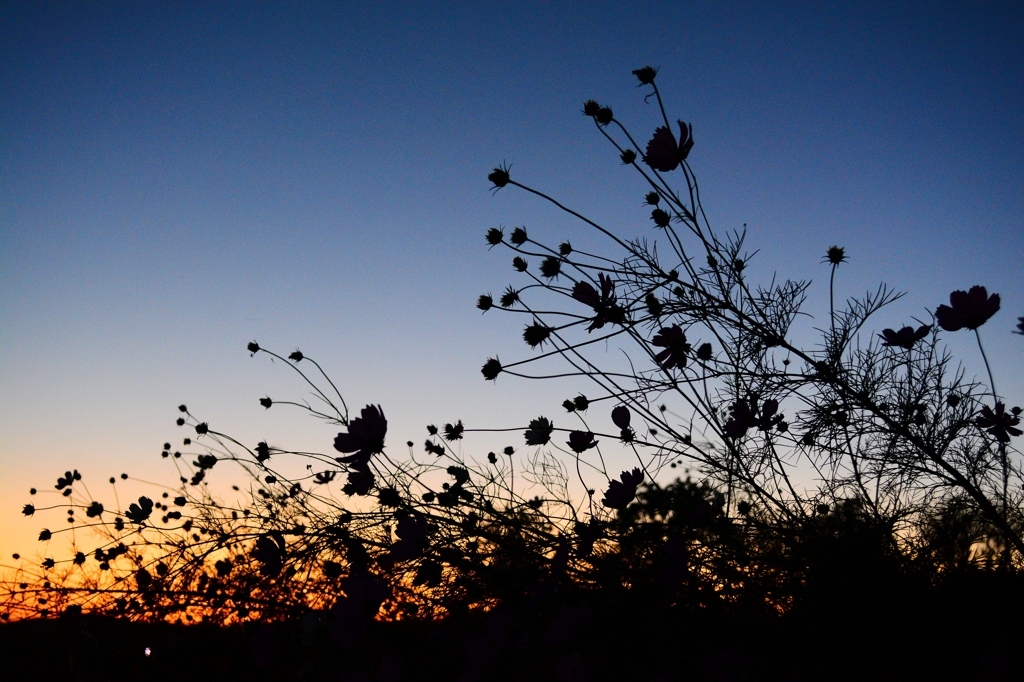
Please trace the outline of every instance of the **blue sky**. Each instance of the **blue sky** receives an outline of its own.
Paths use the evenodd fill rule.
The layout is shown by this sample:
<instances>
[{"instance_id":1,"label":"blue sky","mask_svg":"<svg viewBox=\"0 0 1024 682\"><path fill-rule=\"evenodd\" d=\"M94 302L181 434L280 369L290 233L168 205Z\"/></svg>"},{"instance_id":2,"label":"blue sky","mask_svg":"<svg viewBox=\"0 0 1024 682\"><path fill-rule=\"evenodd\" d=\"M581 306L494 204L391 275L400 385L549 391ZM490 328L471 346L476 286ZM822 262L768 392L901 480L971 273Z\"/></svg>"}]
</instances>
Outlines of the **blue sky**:
<instances>
[{"instance_id":1,"label":"blue sky","mask_svg":"<svg viewBox=\"0 0 1024 682\"><path fill-rule=\"evenodd\" d=\"M1024 304L1024 11L1019 3L824 3L808 10L808 3L444 3L48 3L3 2L0 19L0 383L0 560L31 551L42 520L18 515L30 485L45 489L68 467L97 482L117 473L170 481L158 457L161 444L184 436L173 424L178 403L240 439L329 448L331 428L294 413L259 407L258 397L301 398L307 393L286 371L244 351L250 339L288 354L297 347L322 362L353 406L382 403L391 424L389 444L423 440L426 424L463 419L469 427L514 427L539 414L557 415L574 386L510 380L485 383L478 372L486 357L527 358L519 320L479 314L474 301L515 281L508 253L486 250L485 229L525 224L537 239L591 244L583 227L521 192L488 193L488 170L506 160L520 180L551 193L626 236L654 235L642 202L643 188L578 110L588 97L606 103L644 140L658 123L629 72L647 63L656 66L670 116L692 121L696 143L691 158L712 224L723 230L749 225L755 275L814 279L810 309L820 314L827 299L827 268L819 260L832 243L846 247L852 261L839 272L839 293L856 296L884 281L909 295L878 319L878 326L898 326L946 301L949 291L981 284L1002 295L1003 311L983 330L1002 394L1024 401L1021 338L1009 334ZM984 372L970 339L948 336L970 376Z\"/></svg>"}]
</instances>

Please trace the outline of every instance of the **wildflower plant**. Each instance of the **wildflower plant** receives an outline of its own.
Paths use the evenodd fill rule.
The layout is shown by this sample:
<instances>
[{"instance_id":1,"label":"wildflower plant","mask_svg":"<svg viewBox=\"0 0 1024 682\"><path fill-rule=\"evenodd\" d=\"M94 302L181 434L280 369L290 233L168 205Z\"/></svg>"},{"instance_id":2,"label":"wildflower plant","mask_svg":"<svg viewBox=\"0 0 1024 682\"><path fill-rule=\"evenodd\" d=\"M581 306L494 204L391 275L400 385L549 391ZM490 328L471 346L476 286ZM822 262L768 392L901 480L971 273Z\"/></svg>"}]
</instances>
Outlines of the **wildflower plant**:
<instances>
[{"instance_id":1,"label":"wildflower plant","mask_svg":"<svg viewBox=\"0 0 1024 682\"><path fill-rule=\"evenodd\" d=\"M547 413L519 426L502 451L464 455L476 430L459 420L428 426L422 443L394 444L384 406L368 403L355 414L319 363L298 350L285 357L251 342L247 352L285 364L311 392L315 402L257 398L265 409L298 409L331 426L320 453L240 440L179 406L180 447L165 443L160 455L174 470L176 481L133 499L119 499L120 479L110 478L114 501L95 499L77 469L59 476L47 504L24 504L25 516L67 508L69 523L40 530L41 543L69 537L68 553L20 565L0 583L0 616L7 618L87 611L146 621L194 622L300 621L341 647L358 647L373 620L431 620L505 608L536 612L557 601L551 627L584 600L633 598L645 605L747 607L772 613L788 611L832 570L821 549L854 538L849 566L913 563L939 574L967 564L1019 569L1024 553L1019 408L1008 408L993 386L970 380L940 343L942 331L977 330L999 310L999 298L980 287L956 292L927 319L874 334L868 323L901 295L886 286L836 306L836 274L851 260L842 247L828 247L830 320L813 347L797 345L793 328L812 289L807 281L752 281L746 231L721 232L707 218L691 159L696 147L692 124L669 120L651 66L634 72L659 118L650 137L635 137L609 108L588 99L582 111L636 177L652 234L624 235L525 183L504 163L488 176L494 190L521 190L560 209L606 241L606 253L579 251L568 235L549 244L523 228L491 228L484 234L488 249L508 249L518 278L499 298L482 294L475 305L486 314L522 315L527 358L485 360L483 379L578 377L593 385L561 405L577 422L569 426ZM631 459L625 468L611 468L603 452L613 447ZM619 345L626 362L611 366L603 348ZM681 465L696 476L665 482L666 472Z\"/></svg>"},{"instance_id":2,"label":"wildflower plant","mask_svg":"<svg viewBox=\"0 0 1024 682\"><path fill-rule=\"evenodd\" d=\"M519 189L554 205L606 239L610 251L596 255L556 250L531 234L516 241L489 239L490 246L504 245L519 259L558 257L559 267L539 276L523 268L534 301L523 295L495 313L523 313L530 319L523 337L539 353L515 362L489 360L483 371L489 380L504 374L536 378L553 375L527 374L527 367L556 358L567 364L556 373L584 377L596 385L590 401L631 411L638 418L628 442L643 470L655 476L665 464L683 459L725 492L725 514L735 515L742 501L777 523L805 525L818 505L854 500L875 522L894 528L905 543L915 542L914 524L937 505L967 498L987 524L986 535L1007 549L1003 561L1017 565L1024 551L1020 452L1010 445L1018 416L997 399L993 407L983 404L984 394L996 395L990 370L988 387L968 379L940 344L939 330L977 329L999 310L999 297L978 286L951 294L949 306L938 306L930 321L873 336L864 332L872 318L902 295L883 284L874 292L836 306L835 285L837 270L851 260L843 247L829 247L822 261L830 266L829 295L830 323L815 346L802 348L794 341L793 326L810 291L810 282L785 280L759 284L750 280L745 230L725 234L713 227L705 211L691 161L695 137L691 124L669 121L652 67L634 72L661 119L650 138L634 136L609 108L588 100L582 110L624 163L637 173L654 235L625 236L529 185L503 166L491 175L494 190ZM617 342L629 358L627 372L610 368L595 348ZM618 490L615 472L601 471ZM807 486L805 472L812 472L817 485ZM588 451L574 449L575 457L588 457Z\"/></svg>"}]
</instances>

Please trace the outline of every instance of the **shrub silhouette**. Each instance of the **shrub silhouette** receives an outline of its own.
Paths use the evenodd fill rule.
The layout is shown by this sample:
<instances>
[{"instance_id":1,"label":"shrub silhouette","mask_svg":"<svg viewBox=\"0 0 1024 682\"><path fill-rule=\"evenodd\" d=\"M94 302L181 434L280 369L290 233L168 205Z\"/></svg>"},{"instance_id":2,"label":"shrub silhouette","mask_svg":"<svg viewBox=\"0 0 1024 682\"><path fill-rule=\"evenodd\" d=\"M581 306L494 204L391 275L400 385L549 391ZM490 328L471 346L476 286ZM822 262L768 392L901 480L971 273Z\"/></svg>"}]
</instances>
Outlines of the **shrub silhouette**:
<instances>
[{"instance_id":1,"label":"shrub silhouette","mask_svg":"<svg viewBox=\"0 0 1024 682\"><path fill-rule=\"evenodd\" d=\"M708 222L690 160L695 148L692 126L677 120L678 139L665 112L653 68L633 72L660 110L662 122L641 146L609 108L588 100L582 111L639 177L657 240L624 237L522 182L504 164L489 175L494 191L515 188L555 205L607 239L609 251L598 255L536 241L524 228L487 230L486 245L512 250L514 269L531 282L507 287L496 308L492 294L480 295L478 309L526 316L522 339L535 355L508 363L490 357L482 367L483 378L577 376L593 381L594 393L565 400L563 407L578 424L569 429L542 415L520 429L521 441L485 458L462 457L451 444L477 432L459 421L428 427L422 455L410 440L407 458L394 456L383 406L368 404L353 418L340 392L317 361L297 350L286 358L251 341L246 350L288 366L311 390L319 405L262 397L265 409L297 408L338 428L331 453L295 452L260 442L250 447L179 406L178 426L190 430L179 451L166 442L161 455L176 468L179 484L121 506L92 499L77 469L58 477L53 506L24 505L24 515L68 508L70 529L41 531L40 541L87 528L98 541L89 546L78 532L69 557L22 564L4 578L0 614L5 618L93 614L146 623L260 624L245 632L254 654L241 666L285 667L287 646L366 653L357 663L380 679L397 679L437 658L423 646L417 624L451 624L430 637L465 649L439 666L469 680L501 669L513 680L537 667L570 680L590 675L654 677L667 670L631 654L613 657L587 623L618 627L630 621L703 623L696 675L753 675L759 659L754 638L733 635L737 648L722 647L714 637L785 618L808 642L819 636L810 624L845 609L848 627L908 599L973 595L995 574L1003 603L1018 603L1024 554L1020 452L1013 445L1021 409L1008 407L993 385L970 381L940 344L940 331L973 330L984 358L979 329L999 310L999 297L980 286L957 292L927 320L867 334L868 321L901 295L885 287L835 306L835 273L850 259L840 246L828 248L830 319L817 346L797 347L791 330L811 289L809 282L749 282L745 231L719 233ZM678 629L623 637L619 651L674 640ZM609 469L602 450L617 448L636 459L624 470ZM594 347L618 342L629 362L616 366ZM384 623L402 645L403 656L382 651ZM510 642L546 653L531 664L518 659ZM528 375L527 365L558 361L567 369ZM697 476L658 483L680 464ZM327 653L307 656L312 667L330 665ZM233 479L234 502L216 491ZM295 460L305 465L305 474L290 477ZM797 482L813 471L815 487Z\"/></svg>"}]
</instances>

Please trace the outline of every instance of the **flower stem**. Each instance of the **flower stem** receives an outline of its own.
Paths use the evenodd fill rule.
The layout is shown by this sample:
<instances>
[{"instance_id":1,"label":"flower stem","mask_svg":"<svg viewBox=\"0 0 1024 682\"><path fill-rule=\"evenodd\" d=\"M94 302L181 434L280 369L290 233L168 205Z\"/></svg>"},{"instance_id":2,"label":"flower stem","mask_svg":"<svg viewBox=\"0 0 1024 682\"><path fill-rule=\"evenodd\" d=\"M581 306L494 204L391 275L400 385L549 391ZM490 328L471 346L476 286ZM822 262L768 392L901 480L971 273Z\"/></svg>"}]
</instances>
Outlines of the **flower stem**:
<instances>
[{"instance_id":1,"label":"flower stem","mask_svg":"<svg viewBox=\"0 0 1024 682\"><path fill-rule=\"evenodd\" d=\"M989 376L991 393L995 401L997 398L996 389L992 372L985 352L981 341L980 334L977 328L974 329L980 351Z\"/></svg>"}]
</instances>

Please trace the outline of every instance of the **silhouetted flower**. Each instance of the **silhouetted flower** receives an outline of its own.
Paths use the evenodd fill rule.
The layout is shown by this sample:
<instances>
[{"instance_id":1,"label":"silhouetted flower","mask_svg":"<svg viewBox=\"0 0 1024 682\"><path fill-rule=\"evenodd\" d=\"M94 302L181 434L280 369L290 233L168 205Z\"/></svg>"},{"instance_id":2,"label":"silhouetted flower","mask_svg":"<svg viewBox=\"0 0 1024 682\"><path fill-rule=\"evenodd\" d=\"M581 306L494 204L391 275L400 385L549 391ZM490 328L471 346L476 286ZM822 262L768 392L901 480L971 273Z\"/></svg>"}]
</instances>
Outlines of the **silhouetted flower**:
<instances>
[{"instance_id":1,"label":"silhouetted flower","mask_svg":"<svg viewBox=\"0 0 1024 682\"><path fill-rule=\"evenodd\" d=\"M647 146L644 161L656 171L665 172L671 171L678 167L687 157L694 144L691 125L684 125L680 119L678 123L680 130L680 141L678 142L668 127L658 127Z\"/></svg>"},{"instance_id":2,"label":"silhouetted flower","mask_svg":"<svg viewBox=\"0 0 1024 682\"><path fill-rule=\"evenodd\" d=\"M489 228L485 236L486 241L491 246L499 245L503 240L504 235L502 229L498 228Z\"/></svg>"},{"instance_id":3,"label":"silhouetted flower","mask_svg":"<svg viewBox=\"0 0 1024 682\"><path fill-rule=\"evenodd\" d=\"M568 241L562 242L559 246L559 251L560 255L564 257L569 255L572 253L573 249L570 243Z\"/></svg>"},{"instance_id":4,"label":"silhouetted flower","mask_svg":"<svg viewBox=\"0 0 1024 682\"><path fill-rule=\"evenodd\" d=\"M610 107L602 106L598 111L595 117L595 119L599 125L606 126L614 120L614 116Z\"/></svg>"},{"instance_id":5,"label":"silhouetted flower","mask_svg":"<svg viewBox=\"0 0 1024 682\"><path fill-rule=\"evenodd\" d=\"M398 520L395 531L399 539L392 545L390 552L392 558L396 561L405 561L419 557L426 546L429 527L427 519L423 514L414 511Z\"/></svg>"},{"instance_id":6,"label":"silhouetted flower","mask_svg":"<svg viewBox=\"0 0 1024 682\"><path fill-rule=\"evenodd\" d=\"M528 264L526 260L519 256L513 257L513 267L519 272L524 272L528 269Z\"/></svg>"},{"instance_id":7,"label":"silhouetted flower","mask_svg":"<svg viewBox=\"0 0 1024 682\"><path fill-rule=\"evenodd\" d=\"M601 107L596 101L592 100L588 100L584 103L582 111L584 115L591 117L596 117Z\"/></svg>"},{"instance_id":8,"label":"silhouetted flower","mask_svg":"<svg viewBox=\"0 0 1024 682\"><path fill-rule=\"evenodd\" d=\"M513 245L520 246L524 244L528 239L526 230L522 227L516 227L513 231L510 240Z\"/></svg>"},{"instance_id":9,"label":"silhouetted flower","mask_svg":"<svg viewBox=\"0 0 1024 682\"><path fill-rule=\"evenodd\" d=\"M495 380L498 374L501 372L502 368L500 361L496 358L489 358L483 366L481 372L486 380Z\"/></svg>"},{"instance_id":10,"label":"silhouetted flower","mask_svg":"<svg viewBox=\"0 0 1024 682\"><path fill-rule=\"evenodd\" d=\"M571 413L576 411L576 407L574 401L570 399L566 399L562 404L562 405L567 411Z\"/></svg>"},{"instance_id":11,"label":"silhouetted flower","mask_svg":"<svg viewBox=\"0 0 1024 682\"><path fill-rule=\"evenodd\" d=\"M528 429L524 432L525 440L527 445L544 445L549 442L554 426L547 418L540 417L531 421Z\"/></svg>"},{"instance_id":12,"label":"silhouetted flower","mask_svg":"<svg viewBox=\"0 0 1024 682\"><path fill-rule=\"evenodd\" d=\"M78 551L75 555L73 561L74 564L79 566L84 565L86 559L86 555L82 552Z\"/></svg>"},{"instance_id":13,"label":"silhouetted flower","mask_svg":"<svg viewBox=\"0 0 1024 682\"><path fill-rule=\"evenodd\" d=\"M950 293L950 306L940 305L935 312L936 322L946 331L953 332L964 328L975 330L982 325L1000 309L1000 298L998 294L988 295L986 288L982 286L974 286L967 292L959 290Z\"/></svg>"},{"instance_id":14,"label":"silhouetted flower","mask_svg":"<svg viewBox=\"0 0 1024 682\"><path fill-rule=\"evenodd\" d=\"M640 85L646 85L653 84L655 78L658 70L655 68L650 66L646 66L639 69L633 70L632 73L638 78Z\"/></svg>"},{"instance_id":15,"label":"silhouetted flower","mask_svg":"<svg viewBox=\"0 0 1024 682\"><path fill-rule=\"evenodd\" d=\"M597 443L592 432L587 432L575 430L570 433L567 444L575 453L580 454L591 448L595 447Z\"/></svg>"},{"instance_id":16,"label":"silhouetted flower","mask_svg":"<svg viewBox=\"0 0 1024 682\"><path fill-rule=\"evenodd\" d=\"M460 419L456 424L445 424L444 429L444 438L450 442L456 440L462 439L463 437L464 427Z\"/></svg>"},{"instance_id":17,"label":"silhouetted flower","mask_svg":"<svg viewBox=\"0 0 1024 682\"><path fill-rule=\"evenodd\" d=\"M260 399L260 405L268 409L272 406L272 401L269 397L265 397Z\"/></svg>"},{"instance_id":18,"label":"silhouetted flower","mask_svg":"<svg viewBox=\"0 0 1024 682\"><path fill-rule=\"evenodd\" d=\"M38 541L47 541L51 539L52 535L51 531L47 529L43 529L40 533L38 537Z\"/></svg>"},{"instance_id":19,"label":"silhouetted flower","mask_svg":"<svg viewBox=\"0 0 1024 682\"><path fill-rule=\"evenodd\" d=\"M153 501L147 497L142 496L138 499L138 503L131 503L125 515L132 521L136 523L141 523L150 517L154 506Z\"/></svg>"},{"instance_id":20,"label":"silhouetted flower","mask_svg":"<svg viewBox=\"0 0 1024 682\"><path fill-rule=\"evenodd\" d=\"M898 332L887 328L883 330L879 337L883 339L882 345L888 347L899 347L910 350L916 342L924 338L931 330L931 325L922 325L915 330L909 326L902 327Z\"/></svg>"},{"instance_id":21,"label":"silhouetted flower","mask_svg":"<svg viewBox=\"0 0 1024 682\"><path fill-rule=\"evenodd\" d=\"M510 167L503 164L501 167L494 168L492 172L488 176L488 180L492 182L495 190L505 187L510 182Z\"/></svg>"},{"instance_id":22,"label":"silhouetted flower","mask_svg":"<svg viewBox=\"0 0 1024 682\"><path fill-rule=\"evenodd\" d=\"M193 465L201 469L212 469L216 464L218 460L215 455L210 454L208 455L199 455Z\"/></svg>"},{"instance_id":23,"label":"silhouetted flower","mask_svg":"<svg viewBox=\"0 0 1024 682\"><path fill-rule=\"evenodd\" d=\"M173 499L173 503L177 506L181 507L186 505L187 501L185 497L181 496L178 496Z\"/></svg>"},{"instance_id":24,"label":"silhouetted flower","mask_svg":"<svg viewBox=\"0 0 1024 682\"><path fill-rule=\"evenodd\" d=\"M195 425L195 430L198 435L203 435L208 433L209 429L207 423L203 422Z\"/></svg>"},{"instance_id":25,"label":"silhouetted flower","mask_svg":"<svg viewBox=\"0 0 1024 682\"><path fill-rule=\"evenodd\" d=\"M187 411L187 406L183 404L181 406L180 404L178 408L181 412L186 413Z\"/></svg>"},{"instance_id":26,"label":"silhouetted flower","mask_svg":"<svg viewBox=\"0 0 1024 682\"><path fill-rule=\"evenodd\" d=\"M22 513L27 516L31 516L35 513L35 509L34 505L30 504L25 504L23 508Z\"/></svg>"},{"instance_id":27,"label":"silhouetted flower","mask_svg":"<svg viewBox=\"0 0 1024 682\"><path fill-rule=\"evenodd\" d=\"M637 488L643 480L643 472L638 468L634 468L631 473L623 471L620 475L620 481L610 481L609 487L602 500L602 506L614 509L624 509L635 497Z\"/></svg>"},{"instance_id":28,"label":"silhouetted flower","mask_svg":"<svg viewBox=\"0 0 1024 682\"><path fill-rule=\"evenodd\" d=\"M833 245L827 251L824 261L836 266L848 260L845 254L845 249L837 246Z\"/></svg>"},{"instance_id":29,"label":"silhouetted flower","mask_svg":"<svg viewBox=\"0 0 1024 682\"><path fill-rule=\"evenodd\" d=\"M629 165L635 162L637 156L636 152L631 149L626 149L620 154L620 158L623 164Z\"/></svg>"},{"instance_id":30,"label":"silhouetted flower","mask_svg":"<svg viewBox=\"0 0 1024 682\"><path fill-rule=\"evenodd\" d=\"M546 258L541 264L540 269L542 276L549 278L556 278L560 274L561 260L557 257L551 256Z\"/></svg>"},{"instance_id":31,"label":"silhouetted flower","mask_svg":"<svg viewBox=\"0 0 1024 682\"><path fill-rule=\"evenodd\" d=\"M348 425L348 433L339 433L334 441L334 448L343 453L355 453L346 457L337 458L337 461L352 464L367 464L372 454L383 453L385 436L387 431L387 421L380 406L368 405L361 410L361 416L352 419Z\"/></svg>"},{"instance_id":32,"label":"silhouetted flower","mask_svg":"<svg viewBox=\"0 0 1024 682\"><path fill-rule=\"evenodd\" d=\"M490 310L493 306L493 299L490 294L480 295L476 307L484 312Z\"/></svg>"},{"instance_id":33,"label":"silhouetted flower","mask_svg":"<svg viewBox=\"0 0 1024 682\"><path fill-rule=\"evenodd\" d=\"M260 348L258 344L254 341L247 344L247 349L250 353L254 355L255 353L259 352Z\"/></svg>"},{"instance_id":34,"label":"silhouetted flower","mask_svg":"<svg viewBox=\"0 0 1024 682\"><path fill-rule=\"evenodd\" d=\"M574 406L576 411L585 411L588 409L590 400L580 393L573 401Z\"/></svg>"},{"instance_id":35,"label":"silhouetted flower","mask_svg":"<svg viewBox=\"0 0 1024 682\"><path fill-rule=\"evenodd\" d=\"M252 554L255 559L263 564L260 569L260 573L267 577L276 577L280 572L283 565L283 555L286 547L286 543L282 533L278 531L272 531L267 534L261 535L257 540Z\"/></svg>"},{"instance_id":36,"label":"silhouetted flower","mask_svg":"<svg viewBox=\"0 0 1024 682\"><path fill-rule=\"evenodd\" d=\"M1015 427L1020 424L1020 416L1021 408L1015 406L1011 411L1012 415L1006 412L1004 403L997 401L993 410L987 406L983 406L979 415L975 420L975 424L992 435L1001 443L1009 443L1012 436L1020 436L1023 432Z\"/></svg>"},{"instance_id":37,"label":"silhouetted flower","mask_svg":"<svg viewBox=\"0 0 1024 682\"><path fill-rule=\"evenodd\" d=\"M399 492L392 487L381 488L378 494L378 501L382 506L395 507L401 506L402 501Z\"/></svg>"},{"instance_id":38,"label":"silhouetted flower","mask_svg":"<svg viewBox=\"0 0 1024 682\"><path fill-rule=\"evenodd\" d=\"M81 480L81 476L77 470L72 471L66 471L63 477L59 477L55 488L59 490L72 485L77 480Z\"/></svg>"},{"instance_id":39,"label":"silhouetted flower","mask_svg":"<svg viewBox=\"0 0 1024 682\"><path fill-rule=\"evenodd\" d=\"M535 348L544 344L549 338L553 330L540 322L537 321L526 327L523 333L523 339L531 348Z\"/></svg>"},{"instance_id":40,"label":"silhouetted flower","mask_svg":"<svg viewBox=\"0 0 1024 682\"><path fill-rule=\"evenodd\" d=\"M104 511L104 507L100 502L96 501L92 501L88 508L86 509L86 513L87 517L91 518L100 517Z\"/></svg>"},{"instance_id":41,"label":"silhouetted flower","mask_svg":"<svg viewBox=\"0 0 1024 682\"><path fill-rule=\"evenodd\" d=\"M738 400L729 408L730 420L723 426L723 436L730 438L739 438L743 436L748 429L756 425L756 406L752 406L745 400Z\"/></svg>"},{"instance_id":42,"label":"silhouetted flower","mask_svg":"<svg viewBox=\"0 0 1024 682\"><path fill-rule=\"evenodd\" d=\"M359 462L350 465L350 469L347 478L347 482L342 491L347 495L358 495L363 496L368 495L369 491L372 487L375 479L367 464Z\"/></svg>"},{"instance_id":43,"label":"silhouetted flower","mask_svg":"<svg viewBox=\"0 0 1024 682\"><path fill-rule=\"evenodd\" d=\"M1012 333L1024 335L1024 317L1020 317L1017 325L1017 330Z\"/></svg>"},{"instance_id":44,"label":"silhouetted flower","mask_svg":"<svg viewBox=\"0 0 1024 682\"><path fill-rule=\"evenodd\" d=\"M316 474L314 478L315 482L320 485L325 485L333 481L337 475L337 471L324 471Z\"/></svg>"},{"instance_id":45,"label":"silhouetted flower","mask_svg":"<svg viewBox=\"0 0 1024 682\"><path fill-rule=\"evenodd\" d=\"M288 356L288 359L292 361L297 363L304 359L305 356L303 354L300 350L296 349L295 351Z\"/></svg>"},{"instance_id":46,"label":"silhouetted flower","mask_svg":"<svg viewBox=\"0 0 1024 682\"><path fill-rule=\"evenodd\" d=\"M675 323L672 327L662 329L653 338L651 342L653 346L661 347L665 349L656 354L655 359L666 369L677 367L681 368L685 367L687 356L690 350L690 345L686 342L685 332Z\"/></svg>"},{"instance_id":47,"label":"silhouetted flower","mask_svg":"<svg viewBox=\"0 0 1024 682\"><path fill-rule=\"evenodd\" d=\"M617 303L614 281L603 273L598 273L600 293L590 283L583 281L577 282L573 287L572 298L593 308L596 314L588 328L588 332L602 328L606 322L621 323L625 320L625 311Z\"/></svg>"},{"instance_id":48,"label":"silhouetted flower","mask_svg":"<svg viewBox=\"0 0 1024 682\"><path fill-rule=\"evenodd\" d=\"M704 343L697 348L696 355L697 358L703 361L707 361L711 359L712 355L712 347L710 343Z\"/></svg>"},{"instance_id":49,"label":"silhouetted flower","mask_svg":"<svg viewBox=\"0 0 1024 682\"><path fill-rule=\"evenodd\" d=\"M47 558L43 560L41 565L48 570L53 569L55 565L55 560L51 558Z\"/></svg>"}]
</instances>

